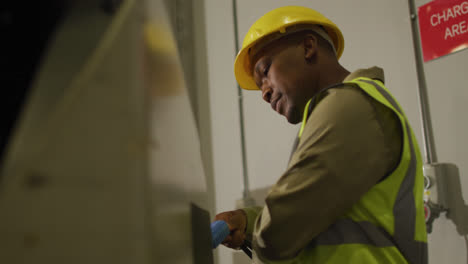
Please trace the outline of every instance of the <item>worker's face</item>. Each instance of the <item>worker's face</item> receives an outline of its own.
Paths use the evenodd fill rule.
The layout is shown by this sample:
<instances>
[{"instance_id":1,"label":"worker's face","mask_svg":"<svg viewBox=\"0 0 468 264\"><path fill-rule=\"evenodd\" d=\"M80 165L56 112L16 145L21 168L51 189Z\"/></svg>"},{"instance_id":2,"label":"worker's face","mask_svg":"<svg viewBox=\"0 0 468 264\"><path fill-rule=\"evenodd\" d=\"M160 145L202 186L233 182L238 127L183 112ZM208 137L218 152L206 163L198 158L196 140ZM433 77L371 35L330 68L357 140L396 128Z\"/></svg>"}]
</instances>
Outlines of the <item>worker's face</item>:
<instances>
[{"instance_id":1,"label":"worker's face","mask_svg":"<svg viewBox=\"0 0 468 264\"><path fill-rule=\"evenodd\" d=\"M279 40L264 48L256 55L252 59L252 64L253 75L256 83L262 92L262 96L265 101L270 104L273 110L286 117L289 123L296 124L301 121L303 112L307 101L313 96L317 77L307 58L308 51L300 40L295 42Z\"/></svg>"}]
</instances>

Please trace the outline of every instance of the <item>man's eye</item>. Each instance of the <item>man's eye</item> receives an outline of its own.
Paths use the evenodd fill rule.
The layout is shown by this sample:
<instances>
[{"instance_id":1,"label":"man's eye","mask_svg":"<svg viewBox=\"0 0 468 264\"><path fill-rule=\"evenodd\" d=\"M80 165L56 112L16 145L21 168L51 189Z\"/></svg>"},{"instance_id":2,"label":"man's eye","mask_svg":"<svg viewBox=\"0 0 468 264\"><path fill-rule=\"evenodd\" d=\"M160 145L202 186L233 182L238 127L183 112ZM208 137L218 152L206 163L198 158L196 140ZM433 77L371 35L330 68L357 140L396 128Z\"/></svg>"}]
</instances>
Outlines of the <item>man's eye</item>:
<instances>
[{"instance_id":1,"label":"man's eye","mask_svg":"<svg viewBox=\"0 0 468 264\"><path fill-rule=\"evenodd\" d=\"M271 64L269 64L264 68L263 73L264 74L262 75L267 76L269 71L270 67Z\"/></svg>"}]
</instances>

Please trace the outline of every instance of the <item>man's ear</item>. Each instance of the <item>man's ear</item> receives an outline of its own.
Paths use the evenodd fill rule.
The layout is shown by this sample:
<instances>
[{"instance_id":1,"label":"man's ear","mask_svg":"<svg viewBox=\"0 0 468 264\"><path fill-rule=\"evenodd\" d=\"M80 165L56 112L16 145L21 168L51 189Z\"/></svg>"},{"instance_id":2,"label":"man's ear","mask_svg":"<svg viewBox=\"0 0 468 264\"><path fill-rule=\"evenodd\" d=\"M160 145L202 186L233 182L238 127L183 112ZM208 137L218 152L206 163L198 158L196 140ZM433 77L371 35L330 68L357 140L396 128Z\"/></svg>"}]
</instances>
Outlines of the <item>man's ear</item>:
<instances>
[{"instance_id":1,"label":"man's ear","mask_svg":"<svg viewBox=\"0 0 468 264\"><path fill-rule=\"evenodd\" d=\"M304 53L304 57L309 63L315 57L318 51L318 40L316 36L312 34L308 34L304 37L303 41Z\"/></svg>"}]
</instances>

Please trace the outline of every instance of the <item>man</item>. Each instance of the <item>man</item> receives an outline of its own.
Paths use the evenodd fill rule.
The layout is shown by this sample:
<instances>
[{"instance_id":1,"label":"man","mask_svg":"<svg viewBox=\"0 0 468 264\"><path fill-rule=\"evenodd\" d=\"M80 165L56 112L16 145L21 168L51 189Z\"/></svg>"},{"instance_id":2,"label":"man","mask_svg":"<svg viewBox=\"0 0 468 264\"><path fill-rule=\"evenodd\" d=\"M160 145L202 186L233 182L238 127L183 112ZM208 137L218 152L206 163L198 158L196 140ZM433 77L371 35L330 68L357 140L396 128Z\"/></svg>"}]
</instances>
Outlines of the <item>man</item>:
<instances>
[{"instance_id":1,"label":"man","mask_svg":"<svg viewBox=\"0 0 468 264\"><path fill-rule=\"evenodd\" d=\"M292 124L303 122L287 169L268 193L264 208L247 208L218 214L215 219L227 221L231 233L222 244L237 249L247 241L252 242L255 263L427 263L427 250L422 195L423 188L422 165L418 146L404 113L384 86L383 70L376 67L349 72L337 62L343 51L344 43L342 33L335 24L316 11L307 8L290 6L279 8L269 12L252 25L244 40L243 47L235 60L235 76L241 87L250 90L260 89L264 100L277 112L285 117Z\"/></svg>"}]
</instances>

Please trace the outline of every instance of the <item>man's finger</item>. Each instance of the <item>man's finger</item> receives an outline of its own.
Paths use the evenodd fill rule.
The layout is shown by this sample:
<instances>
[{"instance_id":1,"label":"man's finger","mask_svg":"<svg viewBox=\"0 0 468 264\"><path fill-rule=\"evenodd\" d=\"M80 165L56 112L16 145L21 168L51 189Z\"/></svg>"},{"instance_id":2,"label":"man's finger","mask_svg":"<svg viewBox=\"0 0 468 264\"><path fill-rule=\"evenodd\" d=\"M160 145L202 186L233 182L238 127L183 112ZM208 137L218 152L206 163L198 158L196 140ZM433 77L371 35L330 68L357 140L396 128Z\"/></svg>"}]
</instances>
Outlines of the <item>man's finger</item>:
<instances>
[{"instance_id":1,"label":"man's finger","mask_svg":"<svg viewBox=\"0 0 468 264\"><path fill-rule=\"evenodd\" d=\"M222 242L226 243L228 243L232 242L233 238L230 234L227 238L226 236L226 239Z\"/></svg>"},{"instance_id":2,"label":"man's finger","mask_svg":"<svg viewBox=\"0 0 468 264\"><path fill-rule=\"evenodd\" d=\"M238 230L234 232L232 236L232 242L231 240L230 244L233 248L237 248L241 246L244 242L244 234Z\"/></svg>"}]
</instances>

